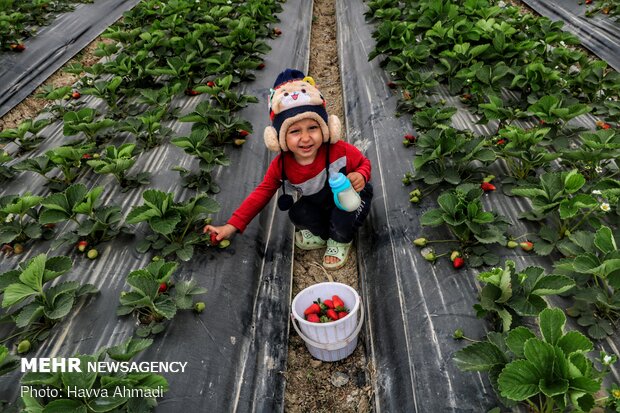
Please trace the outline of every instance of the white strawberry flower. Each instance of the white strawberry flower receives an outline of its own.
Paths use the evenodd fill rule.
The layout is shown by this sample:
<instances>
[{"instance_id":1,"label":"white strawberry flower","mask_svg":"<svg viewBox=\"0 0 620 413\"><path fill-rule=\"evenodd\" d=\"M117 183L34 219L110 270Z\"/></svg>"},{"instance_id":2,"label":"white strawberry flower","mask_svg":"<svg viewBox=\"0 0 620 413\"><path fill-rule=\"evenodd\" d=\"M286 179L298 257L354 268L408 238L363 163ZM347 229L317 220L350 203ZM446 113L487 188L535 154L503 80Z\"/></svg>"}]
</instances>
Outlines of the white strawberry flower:
<instances>
[{"instance_id":1,"label":"white strawberry flower","mask_svg":"<svg viewBox=\"0 0 620 413\"><path fill-rule=\"evenodd\" d=\"M603 364L608 365L612 362L613 359L612 356L606 354L603 358Z\"/></svg>"},{"instance_id":2,"label":"white strawberry flower","mask_svg":"<svg viewBox=\"0 0 620 413\"><path fill-rule=\"evenodd\" d=\"M611 209L609 204L607 203L604 203L600 204L600 209L605 212L609 212Z\"/></svg>"},{"instance_id":3,"label":"white strawberry flower","mask_svg":"<svg viewBox=\"0 0 620 413\"><path fill-rule=\"evenodd\" d=\"M14 218L14 214L10 213L6 216L5 222L8 223L12 222Z\"/></svg>"},{"instance_id":4,"label":"white strawberry flower","mask_svg":"<svg viewBox=\"0 0 620 413\"><path fill-rule=\"evenodd\" d=\"M596 167L595 168L595 172L599 174L603 173L603 168L599 166L598 166Z\"/></svg>"},{"instance_id":5,"label":"white strawberry flower","mask_svg":"<svg viewBox=\"0 0 620 413\"><path fill-rule=\"evenodd\" d=\"M592 190L592 194L595 195L600 195L602 194L601 190Z\"/></svg>"}]
</instances>

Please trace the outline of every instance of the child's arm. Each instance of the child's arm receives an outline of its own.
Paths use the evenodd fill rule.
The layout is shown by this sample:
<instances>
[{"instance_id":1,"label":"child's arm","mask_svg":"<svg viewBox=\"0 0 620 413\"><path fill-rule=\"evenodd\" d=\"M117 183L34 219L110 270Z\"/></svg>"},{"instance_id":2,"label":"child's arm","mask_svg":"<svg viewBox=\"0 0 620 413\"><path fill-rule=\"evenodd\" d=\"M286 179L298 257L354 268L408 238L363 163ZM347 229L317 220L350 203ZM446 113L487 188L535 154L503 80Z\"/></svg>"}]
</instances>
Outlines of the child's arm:
<instances>
[{"instance_id":1,"label":"child's arm","mask_svg":"<svg viewBox=\"0 0 620 413\"><path fill-rule=\"evenodd\" d=\"M347 171L354 171L347 174L347 178L349 178L354 189L358 192L362 191L366 184L370 180L371 170L371 165L370 160L363 155L356 146L346 143L347 163Z\"/></svg>"}]
</instances>

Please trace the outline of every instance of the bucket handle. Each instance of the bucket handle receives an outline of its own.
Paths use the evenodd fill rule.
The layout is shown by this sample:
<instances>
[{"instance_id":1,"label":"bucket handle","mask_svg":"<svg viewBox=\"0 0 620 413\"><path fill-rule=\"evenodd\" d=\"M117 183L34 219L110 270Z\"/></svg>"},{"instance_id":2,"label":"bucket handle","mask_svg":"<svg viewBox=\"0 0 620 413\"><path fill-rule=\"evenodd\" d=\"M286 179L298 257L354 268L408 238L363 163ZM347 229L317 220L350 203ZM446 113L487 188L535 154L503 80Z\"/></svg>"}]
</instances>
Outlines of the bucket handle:
<instances>
[{"instance_id":1,"label":"bucket handle","mask_svg":"<svg viewBox=\"0 0 620 413\"><path fill-rule=\"evenodd\" d=\"M357 324L356 328L351 335L344 339L336 343L319 343L313 340L308 337L302 332L298 326L293 314L291 314L292 323L296 331L301 338L307 343L313 346L323 350L337 350L342 348L342 342L349 342L353 340L359 333L361 329L363 323L364 317L364 307L360 301L360 319Z\"/></svg>"}]
</instances>

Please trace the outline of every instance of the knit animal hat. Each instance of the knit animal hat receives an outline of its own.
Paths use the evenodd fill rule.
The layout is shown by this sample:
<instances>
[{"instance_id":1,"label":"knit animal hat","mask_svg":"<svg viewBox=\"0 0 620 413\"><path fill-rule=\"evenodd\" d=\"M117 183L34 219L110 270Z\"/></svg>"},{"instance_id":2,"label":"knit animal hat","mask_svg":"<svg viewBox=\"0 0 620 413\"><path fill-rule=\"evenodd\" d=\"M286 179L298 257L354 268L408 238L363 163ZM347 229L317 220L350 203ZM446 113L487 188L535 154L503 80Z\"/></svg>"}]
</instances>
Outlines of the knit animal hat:
<instances>
[{"instance_id":1,"label":"knit animal hat","mask_svg":"<svg viewBox=\"0 0 620 413\"><path fill-rule=\"evenodd\" d=\"M336 143L341 138L341 123L336 115L327 115L325 99L315 86L314 80L310 77L304 75L301 71L293 69L287 69L278 75L273 87L270 91L269 102L269 111L272 125L265 128L264 135L265 145L272 151L289 151L285 139L288 128L297 121L308 118L316 120L321 128L324 142Z\"/></svg>"}]
</instances>

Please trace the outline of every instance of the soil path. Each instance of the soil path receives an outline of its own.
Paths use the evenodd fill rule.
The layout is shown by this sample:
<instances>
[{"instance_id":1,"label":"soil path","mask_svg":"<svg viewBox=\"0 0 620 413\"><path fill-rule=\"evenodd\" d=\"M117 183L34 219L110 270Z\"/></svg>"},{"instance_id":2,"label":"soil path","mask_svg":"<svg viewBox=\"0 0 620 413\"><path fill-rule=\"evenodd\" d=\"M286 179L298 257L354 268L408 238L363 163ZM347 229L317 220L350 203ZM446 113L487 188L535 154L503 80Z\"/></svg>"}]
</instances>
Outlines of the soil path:
<instances>
[{"instance_id":1,"label":"soil path","mask_svg":"<svg viewBox=\"0 0 620 413\"><path fill-rule=\"evenodd\" d=\"M312 357L307 350L302 339L291 329L286 377L285 411L289 413L308 412L370 412L371 387L367 378L369 372L363 343L360 336L358 347L352 355L344 360L332 363L322 362ZM313 21L311 33L310 62L308 75L313 77L326 100L328 113L338 115L344 126L344 115L337 43L335 0L314 0ZM313 284L328 281L340 282L358 289L358 274L355 248L353 248L348 262L342 269L327 273L321 266L324 250L309 251L295 250L293 274L293 297L303 289Z\"/></svg>"}]
</instances>

